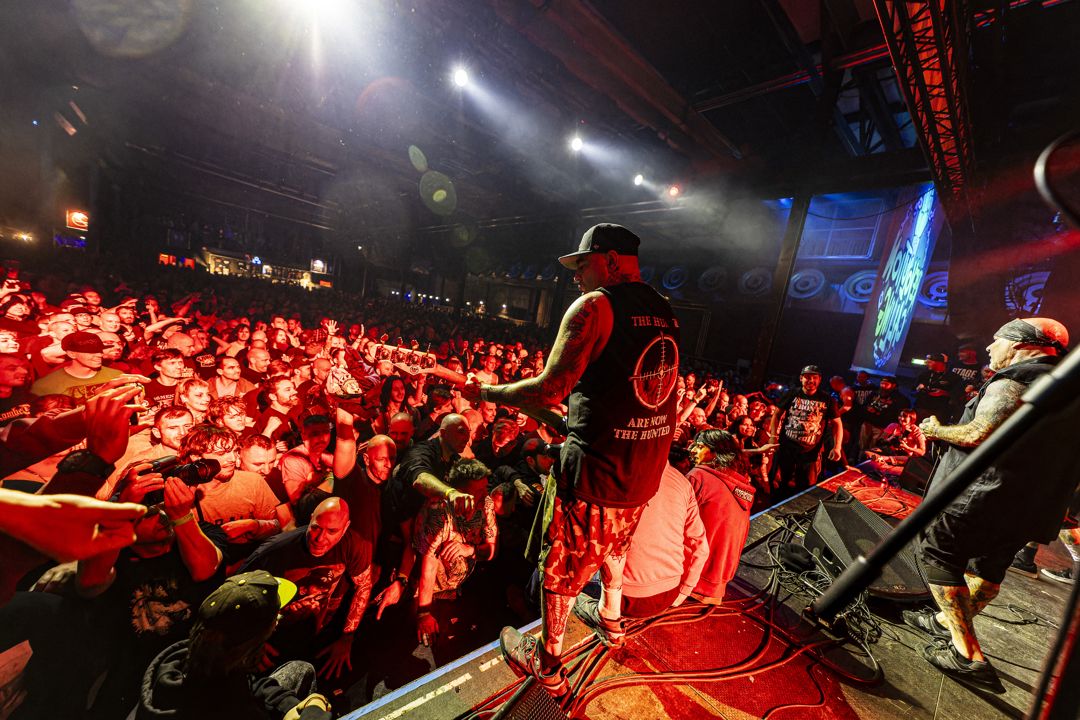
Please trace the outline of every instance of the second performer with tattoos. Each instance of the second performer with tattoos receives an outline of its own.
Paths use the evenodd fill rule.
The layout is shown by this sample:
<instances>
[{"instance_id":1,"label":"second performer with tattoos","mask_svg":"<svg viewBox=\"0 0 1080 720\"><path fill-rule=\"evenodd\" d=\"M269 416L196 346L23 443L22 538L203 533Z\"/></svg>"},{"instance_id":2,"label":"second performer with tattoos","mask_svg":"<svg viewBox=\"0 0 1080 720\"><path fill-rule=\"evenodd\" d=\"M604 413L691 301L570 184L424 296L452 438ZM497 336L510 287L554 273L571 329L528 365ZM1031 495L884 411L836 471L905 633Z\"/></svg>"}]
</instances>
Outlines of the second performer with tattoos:
<instances>
[{"instance_id":1,"label":"second performer with tattoos","mask_svg":"<svg viewBox=\"0 0 1080 720\"><path fill-rule=\"evenodd\" d=\"M534 416L551 418L551 409L568 398L567 437L545 494L545 528L541 563L543 578L543 641L508 627L499 636L504 656L517 673L532 675L553 695L565 694L569 686L560 657L567 619L576 596L598 568L602 576L602 594L597 616L584 619L606 642L621 635L621 588L625 554L645 503L656 494L676 424L675 389L678 372L678 325L668 301L640 279L637 255L640 239L619 225L599 224L584 233L578 251L560 258L561 263L572 270L583 295L567 309L545 369L538 376L507 385L467 384L463 393L473 404L480 400L518 407Z\"/></svg>"},{"instance_id":2,"label":"second performer with tattoos","mask_svg":"<svg viewBox=\"0 0 1080 720\"><path fill-rule=\"evenodd\" d=\"M999 686L996 673L983 653L974 630L973 620L996 596L1015 553L1029 540L1049 541L1055 537L1075 483L1075 477L1033 477L1023 469L1024 461L1010 458L985 471L932 522L922 538L919 554L938 610L904 611L904 622L927 633L937 641L922 650L924 659L953 677ZM931 480L930 493L966 458L970 451L988 438L1021 404L1021 397L1029 385L1056 367L1070 340L1063 324L1045 317L1011 321L999 329L987 349L994 374L967 404L958 425L943 425L932 415L919 425L927 440L947 443L947 448Z\"/></svg>"}]
</instances>

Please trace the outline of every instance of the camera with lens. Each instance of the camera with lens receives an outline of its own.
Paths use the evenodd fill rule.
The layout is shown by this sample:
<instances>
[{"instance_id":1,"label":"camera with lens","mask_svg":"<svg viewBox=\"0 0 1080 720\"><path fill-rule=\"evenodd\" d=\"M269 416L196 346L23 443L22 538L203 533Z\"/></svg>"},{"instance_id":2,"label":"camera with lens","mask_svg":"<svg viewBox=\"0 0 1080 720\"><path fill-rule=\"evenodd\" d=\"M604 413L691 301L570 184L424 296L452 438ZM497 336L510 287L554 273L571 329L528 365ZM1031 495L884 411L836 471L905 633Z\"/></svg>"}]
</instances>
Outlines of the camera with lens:
<instances>
[{"instance_id":1,"label":"camera with lens","mask_svg":"<svg viewBox=\"0 0 1080 720\"><path fill-rule=\"evenodd\" d=\"M151 462L149 467L138 473L142 475L156 472L162 474L164 478L174 477L179 479L187 485L195 486L207 483L213 480L221 470L220 462L213 459L201 459L186 463L179 463L177 455L170 455Z\"/></svg>"}]
</instances>

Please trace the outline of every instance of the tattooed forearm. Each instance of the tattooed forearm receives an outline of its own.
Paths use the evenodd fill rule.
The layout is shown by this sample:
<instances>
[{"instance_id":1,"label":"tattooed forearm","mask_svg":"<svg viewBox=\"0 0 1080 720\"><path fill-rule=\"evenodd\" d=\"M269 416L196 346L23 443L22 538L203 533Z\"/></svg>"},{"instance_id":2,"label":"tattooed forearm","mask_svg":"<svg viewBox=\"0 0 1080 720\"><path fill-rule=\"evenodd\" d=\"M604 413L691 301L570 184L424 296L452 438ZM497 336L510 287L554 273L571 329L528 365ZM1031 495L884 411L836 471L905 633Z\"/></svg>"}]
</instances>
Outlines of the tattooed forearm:
<instances>
[{"instance_id":1,"label":"tattooed forearm","mask_svg":"<svg viewBox=\"0 0 1080 720\"><path fill-rule=\"evenodd\" d=\"M962 447L974 447L981 443L995 431L1021 404L1021 399L1025 386L1009 379L1002 379L990 384L984 396L980 401L974 418L968 423L962 425L946 426L935 426L927 435L930 439L941 440Z\"/></svg>"},{"instance_id":2,"label":"tattooed forearm","mask_svg":"<svg viewBox=\"0 0 1080 720\"><path fill-rule=\"evenodd\" d=\"M563 401L581 376L590 359L593 347L600 335L600 321L601 303L607 303L606 298L598 294L581 297L576 306L571 308L564 319L544 371L537 377L502 386L489 386L485 388L486 397L493 402L515 406L541 409L550 407Z\"/></svg>"},{"instance_id":3,"label":"tattooed forearm","mask_svg":"<svg viewBox=\"0 0 1080 720\"><path fill-rule=\"evenodd\" d=\"M354 633L359 625L362 617L368 606L372 585L372 573L370 567L360 574L351 578L355 589L353 598L345 622L344 633Z\"/></svg>"}]
</instances>

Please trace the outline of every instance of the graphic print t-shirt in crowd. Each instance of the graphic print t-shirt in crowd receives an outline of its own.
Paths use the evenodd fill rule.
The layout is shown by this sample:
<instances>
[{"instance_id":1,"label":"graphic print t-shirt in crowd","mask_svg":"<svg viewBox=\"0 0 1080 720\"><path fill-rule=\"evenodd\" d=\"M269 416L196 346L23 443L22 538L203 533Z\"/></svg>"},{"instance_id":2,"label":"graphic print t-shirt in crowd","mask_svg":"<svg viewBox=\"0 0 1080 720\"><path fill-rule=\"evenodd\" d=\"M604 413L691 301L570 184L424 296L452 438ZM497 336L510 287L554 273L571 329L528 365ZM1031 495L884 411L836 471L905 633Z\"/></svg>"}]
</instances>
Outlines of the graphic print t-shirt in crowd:
<instances>
[{"instance_id":1,"label":"graphic print t-shirt in crowd","mask_svg":"<svg viewBox=\"0 0 1080 720\"><path fill-rule=\"evenodd\" d=\"M456 514L444 504L430 503L424 506L417 521L414 539L415 550L420 557L436 554L442 546L449 542L457 542L477 546L496 542L498 533L495 512L494 502L489 496L483 498L483 505L469 518ZM477 563L477 556L462 557L450 564L442 562L438 563L434 589L435 593L453 590L459 587L471 573Z\"/></svg>"},{"instance_id":2,"label":"graphic print t-shirt in crowd","mask_svg":"<svg viewBox=\"0 0 1080 720\"><path fill-rule=\"evenodd\" d=\"M814 395L806 395L800 387L784 399L779 406L782 411L787 411L782 433L785 438L798 445L806 452L814 452L820 448L824 440L826 426L830 420L839 417L839 411L835 399L820 388Z\"/></svg>"},{"instance_id":3,"label":"graphic print t-shirt in crowd","mask_svg":"<svg viewBox=\"0 0 1080 720\"><path fill-rule=\"evenodd\" d=\"M346 588L341 585L342 576L352 578L361 575L371 565L371 545L351 530L345 533L339 543L323 556L314 558L307 550L306 526L278 535L261 545L242 568L241 573L263 568L276 577L283 577L297 585L297 593L293 600L281 610L282 625L289 625L310 619L314 620L316 629L321 629L333 616L342 601Z\"/></svg>"},{"instance_id":4,"label":"graphic print t-shirt in crowd","mask_svg":"<svg viewBox=\"0 0 1080 720\"><path fill-rule=\"evenodd\" d=\"M676 423L676 385L679 363L679 326L668 301L647 284L637 282L621 284L599 290L609 299L613 314L613 327L610 339L597 359L589 365L569 396L568 435L560 457L561 483L571 487L576 498L608 507L635 507L646 503L658 489Z\"/></svg>"}]
</instances>

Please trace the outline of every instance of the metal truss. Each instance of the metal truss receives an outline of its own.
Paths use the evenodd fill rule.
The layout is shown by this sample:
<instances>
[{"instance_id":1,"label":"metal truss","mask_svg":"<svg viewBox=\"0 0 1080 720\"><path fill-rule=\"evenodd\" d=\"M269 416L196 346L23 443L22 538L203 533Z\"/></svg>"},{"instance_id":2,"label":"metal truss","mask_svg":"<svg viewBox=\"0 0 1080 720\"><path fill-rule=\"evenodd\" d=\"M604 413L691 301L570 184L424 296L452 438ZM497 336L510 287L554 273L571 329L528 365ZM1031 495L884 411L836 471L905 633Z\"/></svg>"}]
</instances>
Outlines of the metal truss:
<instances>
[{"instance_id":1,"label":"metal truss","mask_svg":"<svg viewBox=\"0 0 1080 720\"><path fill-rule=\"evenodd\" d=\"M965 49L967 45L967 31L963 20L967 15L962 1L936 0L873 0L900 86L947 211L950 215L967 211L966 189L972 165L971 131L964 90Z\"/></svg>"}]
</instances>

